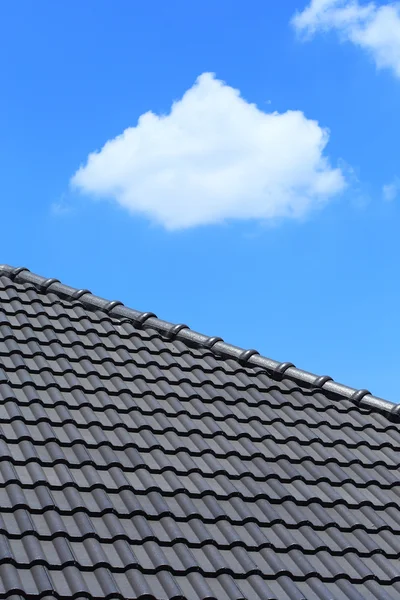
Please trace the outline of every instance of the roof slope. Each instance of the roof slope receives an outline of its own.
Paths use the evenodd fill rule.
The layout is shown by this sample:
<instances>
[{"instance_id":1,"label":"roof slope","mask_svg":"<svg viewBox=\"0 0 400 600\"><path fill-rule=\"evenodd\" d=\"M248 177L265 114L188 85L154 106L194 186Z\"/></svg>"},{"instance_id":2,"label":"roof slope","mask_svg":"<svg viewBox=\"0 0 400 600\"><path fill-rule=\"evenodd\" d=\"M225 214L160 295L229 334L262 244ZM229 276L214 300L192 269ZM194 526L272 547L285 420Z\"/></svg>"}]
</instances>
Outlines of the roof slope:
<instances>
[{"instance_id":1,"label":"roof slope","mask_svg":"<svg viewBox=\"0 0 400 600\"><path fill-rule=\"evenodd\" d=\"M279 363L156 319L148 313L140 313L19 269L1 266L0 279L0 598L71 598L165 600L265 600L398 599L400 595L400 483L398 478L400 437L396 405Z\"/></svg>"}]
</instances>

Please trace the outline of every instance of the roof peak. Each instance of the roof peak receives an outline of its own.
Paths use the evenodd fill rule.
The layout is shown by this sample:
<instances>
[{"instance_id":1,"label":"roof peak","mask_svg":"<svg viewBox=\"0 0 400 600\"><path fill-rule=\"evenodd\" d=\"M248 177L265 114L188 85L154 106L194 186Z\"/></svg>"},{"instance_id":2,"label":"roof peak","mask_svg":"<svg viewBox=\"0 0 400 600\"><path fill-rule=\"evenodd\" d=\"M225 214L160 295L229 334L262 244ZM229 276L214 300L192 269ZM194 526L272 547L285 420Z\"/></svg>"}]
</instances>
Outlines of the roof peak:
<instances>
[{"instance_id":1,"label":"roof peak","mask_svg":"<svg viewBox=\"0 0 400 600\"><path fill-rule=\"evenodd\" d=\"M42 291L50 290L55 294L79 301L86 306L104 311L108 315L132 320L137 326L145 328L150 327L158 331L165 336L209 349L218 354L235 359L247 366L264 368L274 379L280 379L284 376L308 388L320 389L329 394L350 400L364 408L373 409L388 414L393 417L400 415L400 405L396 404L373 395L367 390L363 389L359 390L336 382L329 376L321 376L299 369L289 362L279 362L260 355L257 351L252 349L248 350L227 343L217 336L208 336L194 331L184 324L175 324L159 319L153 312L142 312L127 307L121 302L117 300L110 300L94 295L88 290L75 288L61 283L58 279L45 277L32 273L26 267L14 267L3 264L0 267L0 275L5 275L14 280L35 285Z\"/></svg>"}]
</instances>

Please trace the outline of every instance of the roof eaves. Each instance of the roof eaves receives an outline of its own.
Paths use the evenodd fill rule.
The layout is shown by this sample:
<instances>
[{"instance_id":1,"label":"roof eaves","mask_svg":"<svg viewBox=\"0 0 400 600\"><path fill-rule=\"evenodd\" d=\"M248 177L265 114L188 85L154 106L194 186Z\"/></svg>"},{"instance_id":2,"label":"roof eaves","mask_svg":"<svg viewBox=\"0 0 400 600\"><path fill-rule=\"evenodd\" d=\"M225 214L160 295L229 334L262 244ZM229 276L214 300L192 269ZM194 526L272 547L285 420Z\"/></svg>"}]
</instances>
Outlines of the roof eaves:
<instances>
[{"instance_id":1,"label":"roof eaves","mask_svg":"<svg viewBox=\"0 0 400 600\"><path fill-rule=\"evenodd\" d=\"M400 405L372 395L368 390L360 390L335 382L330 376L321 376L299 369L289 362L279 362L260 355L256 350L248 350L226 343L219 337L205 335L194 331L184 324L175 324L159 319L154 313L138 311L125 306L119 301L111 301L92 294L89 290L76 288L68 286L53 278L49 279L30 272L27 268L21 267L17 268L2 264L0 268L0 275L3 274L14 280L32 284L38 287L43 291L47 291L50 287L53 293L76 300L89 307L99 309L114 317L132 320L137 326L153 328L169 338L175 338L190 344L207 348L220 355L235 359L245 365L264 368L274 379L280 379L284 376L304 386L320 389L332 395L347 399L364 408L376 410L396 419L400 416Z\"/></svg>"}]
</instances>

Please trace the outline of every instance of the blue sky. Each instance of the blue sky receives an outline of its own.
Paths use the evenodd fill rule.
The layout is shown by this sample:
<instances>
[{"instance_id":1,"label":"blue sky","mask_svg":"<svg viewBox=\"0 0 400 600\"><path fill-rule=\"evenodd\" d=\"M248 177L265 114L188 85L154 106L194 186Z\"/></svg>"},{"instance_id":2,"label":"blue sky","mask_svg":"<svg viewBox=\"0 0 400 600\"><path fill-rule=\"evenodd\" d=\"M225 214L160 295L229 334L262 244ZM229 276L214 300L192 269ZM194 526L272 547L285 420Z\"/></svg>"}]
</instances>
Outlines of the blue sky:
<instances>
[{"instance_id":1,"label":"blue sky","mask_svg":"<svg viewBox=\"0 0 400 600\"><path fill-rule=\"evenodd\" d=\"M273 359L293 361L297 366L397 401L400 321L399 225L400 51L400 11L388 2L348 2L344 0L304 0L228 2L224 0L131 2L127 0L56 3L13 0L0 3L0 55L2 79L0 117L2 192L1 262L28 268L141 310L153 310L158 316L260 351Z\"/></svg>"}]
</instances>

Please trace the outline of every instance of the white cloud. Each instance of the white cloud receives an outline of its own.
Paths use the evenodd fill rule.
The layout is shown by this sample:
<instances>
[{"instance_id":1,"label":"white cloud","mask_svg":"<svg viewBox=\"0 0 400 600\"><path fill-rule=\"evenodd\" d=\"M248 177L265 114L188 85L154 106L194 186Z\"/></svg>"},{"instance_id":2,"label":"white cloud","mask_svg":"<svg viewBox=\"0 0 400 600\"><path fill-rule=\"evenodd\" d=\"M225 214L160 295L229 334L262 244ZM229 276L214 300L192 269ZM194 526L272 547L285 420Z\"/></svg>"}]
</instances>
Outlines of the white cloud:
<instances>
[{"instance_id":1,"label":"white cloud","mask_svg":"<svg viewBox=\"0 0 400 600\"><path fill-rule=\"evenodd\" d=\"M72 208L70 204L68 203L67 194L65 193L60 196L58 200L52 203L50 207L51 213L56 216L62 216L72 212Z\"/></svg>"},{"instance_id":2,"label":"white cloud","mask_svg":"<svg viewBox=\"0 0 400 600\"><path fill-rule=\"evenodd\" d=\"M400 2L388 3L379 6L372 2L362 4L356 0L312 0L304 10L293 17L292 23L298 32L310 37L319 31L325 31L336 30L342 39L351 42L367 51L373 58L378 68L389 68L400 78Z\"/></svg>"},{"instance_id":3,"label":"white cloud","mask_svg":"<svg viewBox=\"0 0 400 600\"><path fill-rule=\"evenodd\" d=\"M396 177L392 182L383 186L382 191L384 200L389 201L389 202L394 200L399 196L400 192L400 179Z\"/></svg>"},{"instance_id":4,"label":"white cloud","mask_svg":"<svg viewBox=\"0 0 400 600\"><path fill-rule=\"evenodd\" d=\"M140 117L136 126L128 128L120 135L108 141L100 151L89 154L87 161L73 176L71 183L83 192L99 197L111 198L133 213L141 213L170 230L220 222L226 219L266 219L278 217L300 217L342 190L345 184L344 177L340 168L332 168L323 154L330 133L299 111L276 112L266 113L241 98L240 93L217 79L211 73L204 73L179 101L174 103L169 114L160 116L148 111Z\"/></svg>"}]
</instances>

